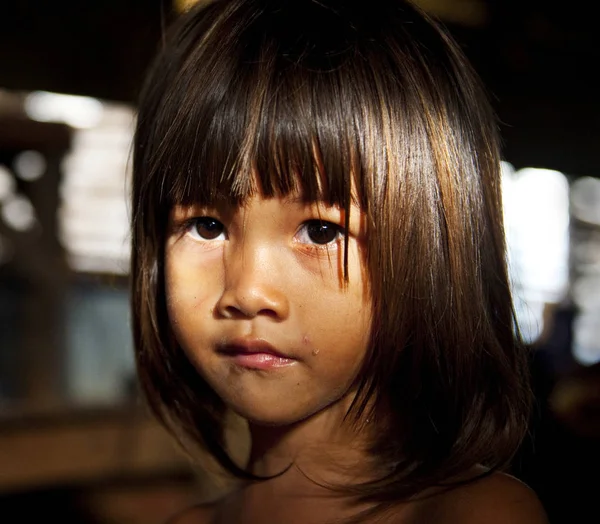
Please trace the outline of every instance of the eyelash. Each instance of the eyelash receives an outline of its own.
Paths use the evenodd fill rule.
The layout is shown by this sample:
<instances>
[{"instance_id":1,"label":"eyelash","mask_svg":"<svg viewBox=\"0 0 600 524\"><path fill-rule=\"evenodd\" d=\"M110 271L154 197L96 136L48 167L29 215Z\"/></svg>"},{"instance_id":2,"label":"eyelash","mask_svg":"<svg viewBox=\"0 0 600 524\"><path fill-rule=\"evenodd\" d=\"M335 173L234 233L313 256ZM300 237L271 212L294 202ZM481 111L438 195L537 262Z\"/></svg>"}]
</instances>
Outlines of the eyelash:
<instances>
[{"instance_id":1,"label":"eyelash","mask_svg":"<svg viewBox=\"0 0 600 524\"><path fill-rule=\"evenodd\" d=\"M307 235L316 234L321 234L325 235L324 242L321 243L313 238L308 237L308 241L301 241L302 244L309 245L314 249L328 249L345 238L345 228L332 222L318 219L312 219L304 222L293 237L296 238L302 233ZM218 219L208 216L190 218L183 224L185 232L198 241L209 242L215 240L226 240L227 237L219 239L222 234L226 234L225 226ZM217 227L216 236L212 238L203 238L195 229L202 224L211 227ZM312 227L312 231L308 230ZM314 228L321 228L316 230Z\"/></svg>"},{"instance_id":2,"label":"eyelash","mask_svg":"<svg viewBox=\"0 0 600 524\"><path fill-rule=\"evenodd\" d=\"M309 227L314 226L322 228L321 233L327 234L328 232L334 235L331 239L323 243L316 242L312 238L313 242L304 242L304 244L308 244L317 249L326 249L335 244L336 244L345 238L345 229L342 227L334 223L317 219L309 220L303 223L301 227L295 235L296 238L301 232L306 232L307 236L309 233Z\"/></svg>"},{"instance_id":3,"label":"eyelash","mask_svg":"<svg viewBox=\"0 0 600 524\"><path fill-rule=\"evenodd\" d=\"M218 238L204 238L200 237L194 229L198 227L202 222L202 221L209 222L209 221L213 223L221 226L221 232L218 236L223 233L225 233L225 228L223 224L218 220L209 216L204 216L200 217L195 217L188 220L184 223L184 229L186 233L190 234L195 240L209 242Z\"/></svg>"}]
</instances>

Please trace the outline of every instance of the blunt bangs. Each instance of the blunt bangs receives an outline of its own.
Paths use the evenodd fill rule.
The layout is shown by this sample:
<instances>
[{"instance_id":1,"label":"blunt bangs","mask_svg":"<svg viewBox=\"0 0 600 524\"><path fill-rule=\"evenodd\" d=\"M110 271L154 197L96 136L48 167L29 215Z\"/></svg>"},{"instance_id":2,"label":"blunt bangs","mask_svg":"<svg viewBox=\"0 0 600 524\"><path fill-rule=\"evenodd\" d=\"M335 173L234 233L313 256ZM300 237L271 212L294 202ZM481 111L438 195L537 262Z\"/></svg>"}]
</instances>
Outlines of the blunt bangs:
<instances>
[{"instance_id":1,"label":"blunt bangs","mask_svg":"<svg viewBox=\"0 0 600 524\"><path fill-rule=\"evenodd\" d=\"M149 184L159 189L155 205L193 204L208 205L220 200L239 203L257 191L267 196L284 196L292 192L300 194L306 201L320 200L348 208L352 186L361 201L360 185L351 179L362 171L356 164L356 152L360 150L360 137L364 127L356 118L363 114L352 78L352 52L319 61L312 55L301 56L304 51L291 49L282 53L276 35L265 33L261 45L255 44L257 28L241 26L229 45L237 47L223 52L224 43L209 36L200 43L192 40L183 42L180 64L163 65L178 68L156 101L152 135L146 138L142 155L150 155L139 162L148 169L145 177Z\"/></svg>"},{"instance_id":2,"label":"blunt bangs","mask_svg":"<svg viewBox=\"0 0 600 524\"><path fill-rule=\"evenodd\" d=\"M364 209L381 206L396 191L399 182L414 180L426 171L434 171L428 113L436 105L435 92L442 92L430 72L426 49L417 48L409 31L397 32L397 41L389 40L379 18L362 17L363 30L372 38L359 37L352 20L324 8L316 2L293 2L280 14L276 2L266 10L267 2L238 2L233 14L219 11L218 2L183 15L174 37L159 56L142 97L139 119L153 121L152 130L139 125L134 166L153 198L150 207L161 210L176 205L210 205L220 200L238 203L258 191L268 197L298 193L308 202L319 200L348 208L352 197ZM391 26L395 17L414 18L433 47L441 47L436 34L407 6L390 11ZM380 40L389 47L382 53ZM440 71L453 70L442 65Z\"/></svg>"}]
</instances>

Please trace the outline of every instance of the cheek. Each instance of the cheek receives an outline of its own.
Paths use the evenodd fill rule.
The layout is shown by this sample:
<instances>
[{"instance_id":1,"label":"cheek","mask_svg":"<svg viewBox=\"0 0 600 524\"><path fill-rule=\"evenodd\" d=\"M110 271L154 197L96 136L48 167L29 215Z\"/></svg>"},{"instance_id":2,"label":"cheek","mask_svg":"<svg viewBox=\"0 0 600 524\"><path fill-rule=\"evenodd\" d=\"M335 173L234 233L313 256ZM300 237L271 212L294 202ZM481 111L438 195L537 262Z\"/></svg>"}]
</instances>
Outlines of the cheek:
<instances>
[{"instance_id":1,"label":"cheek","mask_svg":"<svg viewBox=\"0 0 600 524\"><path fill-rule=\"evenodd\" d=\"M183 329L187 327L192 328L195 324L203 319L212 316L216 283L216 278L206 278L200 268L194 268L190 270L167 259L165 270L165 293L169 318L174 327L178 325Z\"/></svg>"},{"instance_id":2,"label":"cheek","mask_svg":"<svg viewBox=\"0 0 600 524\"><path fill-rule=\"evenodd\" d=\"M313 318L312 325L318 326L323 335L349 342L355 340L357 344L365 341L370 331L372 306L370 297L362 281L351 286L346 290L336 290L332 293L325 290L316 290L313 297L313 302L310 308L310 314Z\"/></svg>"},{"instance_id":3,"label":"cheek","mask_svg":"<svg viewBox=\"0 0 600 524\"><path fill-rule=\"evenodd\" d=\"M355 297L347 297L341 299L320 302L312 311L311 320L305 319L304 324L307 328L303 342L311 347L311 356L317 370L321 365L333 375L340 375L351 374L358 370L366 353L370 341L371 323L371 312L370 303L365 304Z\"/></svg>"},{"instance_id":4,"label":"cheek","mask_svg":"<svg viewBox=\"0 0 600 524\"><path fill-rule=\"evenodd\" d=\"M197 323L198 320L209 315L211 311L208 300L205 294L200 293L187 289L179 290L171 288L167 293L167 311L169 319L174 329L185 329Z\"/></svg>"}]
</instances>

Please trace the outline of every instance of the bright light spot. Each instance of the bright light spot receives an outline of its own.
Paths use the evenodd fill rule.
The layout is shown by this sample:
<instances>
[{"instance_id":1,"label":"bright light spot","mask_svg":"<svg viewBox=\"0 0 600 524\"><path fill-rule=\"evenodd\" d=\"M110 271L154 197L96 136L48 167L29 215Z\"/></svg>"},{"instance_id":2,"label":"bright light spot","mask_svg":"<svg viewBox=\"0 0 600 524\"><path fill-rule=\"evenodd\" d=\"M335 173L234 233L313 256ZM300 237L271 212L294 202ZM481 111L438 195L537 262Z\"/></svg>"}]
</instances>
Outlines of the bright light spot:
<instances>
[{"instance_id":1,"label":"bright light spot","mask_svg":"<svg viewBox=\"0 0 600 524\"><path fill-rule=\"evenodd\" d=\"M577 220L574 224L574 233L571 259L575 275L572 287L572 300L577 307L577 316L574 322L573 329L574 336L572 352L574 357L581 365L590 365L600 362L600 230L600 180L589 177L582 177L573 182L571 193L571 213Z\"/></svg>"},{"instance_id":2,"label":"bright light spot","mask_svg":"<svg viewBox=\"0 0 600 524\"><path fill-rule=\"evenodd\" d=\"M600 273L600 232L594 231L586 231L582 228L575 232L575 236L572 248L572 259L575 270L579 273L587 274Z\"/></svg>"},{"instance_id":3,"label":"bright light spot","mask_svg":"<svg viewBox=\"0 0 600 524\"><path fill-rule=\"evenodd\" d=\"M539 338L542 333L544 325L543 321L544 303L539 301L529 300L526 301L519 293L515 293L514 300L515 313L518 321L519 330L523 340L527 343L535 342Z\"/></svg>"},{"instance_id":4,"label":"bright light spot","mask_svg":"<svg viewBox=\"0 0 600 524\"><path fill-rule=\"evenodd\" d=\"M0 165L0 202L5 200L14 194L15 188L15 181L13 176L9 170L5 166Z\"/></svg>"},{"instance_id":5,"label":"bright light spot","mask_svg":"<svg viewBox=\"0 0 600 524\"><path fill-rule=\"evenodd\" d=\"M24 151L17 155L14 161L13 167L17 176L26 181L35 181L42 177L46 170L47 164L44 156L36 151L30 150L28 151Z\"/></svg>"},{"instance_id":6,"label":"bright light spot","mask_svg":"<svg viewBox=\"0 0 600 524\"><path fill-rule=\"evenodd\" d=\"M600 274L590 274L588 275L583 275L576 279L572 287L573 302L582 310L590 311L591 310L597 310L599 315L597 321L600 326ZM598 344L600 350L600 337Z\"/></svg>"},{"instance_id":7,"label":"bright light spot","mask_svg":"<svg viewBox=\"0 0 600 524\"><path fill-rule=\"evenodd\" d=\"M93 98L80 96L51 93L40 91L30 93L25 99L24 106L26 113L31 119L44 122L62 122L76 128L88 128L96 126L101 120L103 115L103 104L98 100Z\"/></svg>"},{"instance_id":8,"label":"bright light spot","mask_svg":"<svg viewBox=\"0 0 600 524\"><path fill-rule=\"evenodd\" d=\"M518 320L526 342L534 342L542 332L544 303L559 303L567 293L569 274L568 258L569 254L569 186L566 177L560 172L545 169L527 168L515 172L510 164L502 163L502 180L505 225L507 237L509 266Z\"/></svg>"},{"instance_id":9,"label":"bright light spot","mask_svg":"<svg viewBox=\"0 0 600 524\"><path fill-rule=\"evenodd\" d=\"M597 309L577 315L574 324L573 357L582 365L592 365L600 361L600 345L598 342L600 339L600 309Z\"/></svg>"},{"instance_id":10,"label":"bright light spot","mask_svg":"<svg viewBox=\"0 0 600 524\"><path fill-rule=\"evenodd\" d=\"M20 195L15 195L4 203L1 209L1 215L7 225L18 231L23 232L31 229L36 223L35 211L30 201L25 197Z\"/></svg>"},{"instance_id":11,"label":"bright light spot","mask_svg":"<svg viewBox=\"0 0 600 524\"><path fill-rule=\"evenodd\" d=\"M573 182L571 189L571 196L572 212L573 216L582 221L598 225L600 225L600 180L589 177L582 177Z\"/></svg>"},{"instance_id":12,"label":"bright light spot","mask_svg":"<svg viewBox=\"0 0 600 524\"><path fill-rule=\"evenodd\" d=\"M73 134L71 150L62 163L63 176L59 187L61 200L58 212L58 236L65 249L68 262L75 271L126 274L129 266L129 217L127 211L127 198L131 167L130 157L135 119L134 111L130 106L105 101L102 121L94 128L76 130Z\"/></svg>"}]
</instances>

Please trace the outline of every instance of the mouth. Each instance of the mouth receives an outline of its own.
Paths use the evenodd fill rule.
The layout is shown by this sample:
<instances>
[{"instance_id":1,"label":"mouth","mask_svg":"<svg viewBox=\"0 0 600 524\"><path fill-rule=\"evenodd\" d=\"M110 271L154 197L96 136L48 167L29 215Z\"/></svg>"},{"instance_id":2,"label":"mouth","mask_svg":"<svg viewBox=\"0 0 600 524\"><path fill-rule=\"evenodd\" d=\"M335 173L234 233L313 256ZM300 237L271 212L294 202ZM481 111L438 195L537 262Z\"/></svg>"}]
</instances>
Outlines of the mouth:
<instances>
[{"instance_id":1,"label":"mouth","mask_svg":"<svg viewBox=\"0 0 600 524\"><path fill-rule=\"evenodd\" d=\"M291 356L281 352L264 340L260 339L235 339L224 342L218 349L218 352L223 355L235 365L249 369L266 370L286 367L294 364L298 361Z\"/></svg>"}]
</instances>

